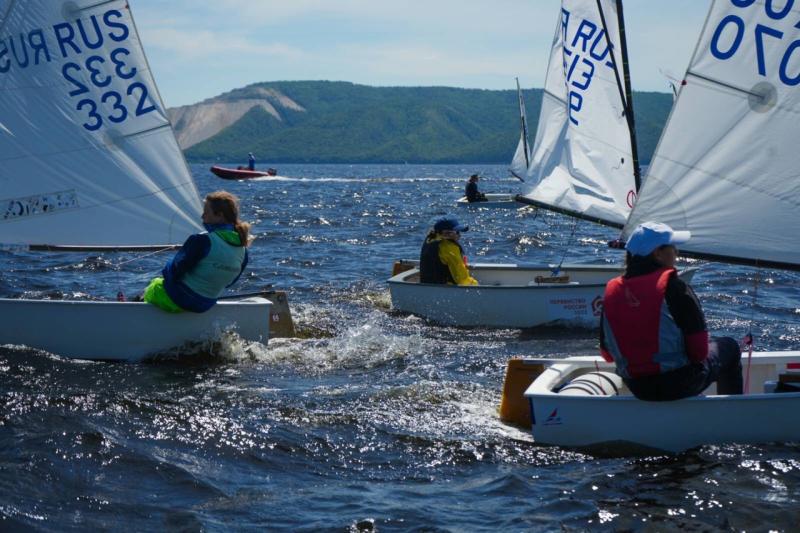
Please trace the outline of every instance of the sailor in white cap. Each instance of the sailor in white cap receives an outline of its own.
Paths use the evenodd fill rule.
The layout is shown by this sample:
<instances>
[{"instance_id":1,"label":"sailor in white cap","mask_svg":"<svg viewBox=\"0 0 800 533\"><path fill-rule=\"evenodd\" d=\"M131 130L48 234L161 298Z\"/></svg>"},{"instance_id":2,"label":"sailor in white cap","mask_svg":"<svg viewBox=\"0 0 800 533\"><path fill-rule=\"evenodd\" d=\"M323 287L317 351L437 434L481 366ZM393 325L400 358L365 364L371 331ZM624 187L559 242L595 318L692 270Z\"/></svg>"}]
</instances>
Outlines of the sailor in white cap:
<instances>
[{"instance_id":1,"label":"sailor in white cap","mask_svg":"<svg viewBox=\"0 0 800 533\"><path fill-rule=\"evenodd\" d=\"M604 295L600 337L602 355L607 361L616 363L616 370L636 397L652 401L676 400L699 394L715 381L718 394L741 394L743 387L739 344L730 337L709 338L703 311L693 289L678 277L675 267L678 252L677 245L687 242L691 236L690 231L675 231L665 223L645 222L636 227L629 237L625 246L627 253L624 274L608 282Z\"/></svg>"}]
</instances>

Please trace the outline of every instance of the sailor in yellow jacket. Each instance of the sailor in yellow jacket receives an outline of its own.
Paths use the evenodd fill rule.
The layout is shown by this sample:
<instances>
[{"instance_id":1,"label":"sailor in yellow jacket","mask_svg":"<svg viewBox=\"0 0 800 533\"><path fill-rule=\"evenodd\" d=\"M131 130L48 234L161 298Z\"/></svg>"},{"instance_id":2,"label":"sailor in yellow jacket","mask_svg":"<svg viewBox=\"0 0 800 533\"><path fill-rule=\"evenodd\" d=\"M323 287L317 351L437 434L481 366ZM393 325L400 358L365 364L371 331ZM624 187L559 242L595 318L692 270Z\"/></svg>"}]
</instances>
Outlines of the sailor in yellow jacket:
<instances>
[{"instance_id":1,"label":"sailor in yellow jacket","mask_svg":"<svg viewBox=\"0 0 800 533\"><path fill-rule=\"evenodd\" d=\"M422 283L449 284L467 286L478 285L478 281L470 276L465 255L463 249L459 243L460 233L468 231L468 227L460 225L456 219L450 218L442 218L436 222L432 230L426 238L420 253L420 279Z\"/></svg>"}]
</instances>

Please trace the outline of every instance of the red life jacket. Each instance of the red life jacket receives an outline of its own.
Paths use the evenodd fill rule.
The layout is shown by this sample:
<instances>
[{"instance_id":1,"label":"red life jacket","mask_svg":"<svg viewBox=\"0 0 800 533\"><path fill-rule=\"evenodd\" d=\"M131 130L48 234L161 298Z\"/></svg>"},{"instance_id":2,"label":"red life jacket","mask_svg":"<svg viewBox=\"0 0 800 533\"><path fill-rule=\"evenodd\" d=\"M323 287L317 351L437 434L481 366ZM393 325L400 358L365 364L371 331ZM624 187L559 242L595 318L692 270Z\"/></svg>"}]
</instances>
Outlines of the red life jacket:
<instances>
[{"instance_id":1,"label":"red life jacket","mask_svg":"<svg viewBox=\"0 0 800 533\"><path fill-rule=\"evenodd\" d=\"M618 277L608 282L603 299L603 326L606 347L616 363L617 373L623 377L632 378L654 375L678 369L690 363L686 350L684 336L671 315L665 299L667 284L671 275L675 272L675 268L663 268L649 274L630 278Z\"/></svg>"}]
</instances>

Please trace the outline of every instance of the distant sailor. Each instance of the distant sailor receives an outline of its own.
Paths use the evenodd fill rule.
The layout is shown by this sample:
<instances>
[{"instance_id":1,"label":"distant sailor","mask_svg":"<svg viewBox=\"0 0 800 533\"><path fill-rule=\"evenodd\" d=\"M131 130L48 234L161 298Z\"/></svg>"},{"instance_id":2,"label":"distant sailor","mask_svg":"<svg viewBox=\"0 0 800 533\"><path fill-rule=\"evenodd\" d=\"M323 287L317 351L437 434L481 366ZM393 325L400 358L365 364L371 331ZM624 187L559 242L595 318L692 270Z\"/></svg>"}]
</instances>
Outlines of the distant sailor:
<instances>
[{"instance_id":1,"label":"distant sailor","mask_svg":"<svg viewBox=\"0 0 800 533\"><path fill-rule=\"evenodd\" d=\"M251 151L249 154L248 152L248 170L253 171L255 170L255 159L254 155Z\"/></svg>"},{"instance_id":2,"label":"distant sailor","mask_svg":"<svg viewBox=\"0 0 800 533\"><path fill-rule=\"evenodd\" d=\"M486 195L478 191L478 182L481 177L477 174L472 174L469 179L465 189L465 194L468 202L480 202L487 201Z\"/></svg>"},{"instance_id":3,"label":"distant sailor","mask_svg":"<svg viewBox=\"0 0 800 533\"><path fill-rule=\"evenodd\" d=\"M442 218L436 222L432 230L428 235L422 247L420 257L420 282L426 283L465 285L478 285L478 281L470 276L467 266L467 261L459 241L461 232L468 232L468 227L460 225L457 220L450 218Z\"/></svg>"},{"instance_id":4,"label":"distant sailor","mask_svg":"<svg viewBox=\"0 0 800 533\"><path fill-rule=\"evenodd\" d=\"M190 236L176 254L162 270L162 276L152 280L142 296L144 300L164 310L175 313L186 311L201 313L212 308L224 290L236 282L247 265L250 225L239 220L238 198L226 191L217 191L206 196L202 218L206 232Z\"/></svg>"},{"instance_id":5,"label":"distant sailor","mask_svg":"<svg viewBox=\"0 0 800 533\"><path fill-rule=\"evenodd\" d=\"M689 231L674 231L668 225L654 222L644 222L632 232L626 244L625 274L608 282L604 295L600 334L601 354L607 361L616 363L616 370L636 398L652 401L676 400L699 394L715 381L718 394L741 394L744 389L738 342L729 337L709 338L703 311L693 290L677 276L674 266L678 252L676 245L685 243L691 236Z\"/></svg>"}]
</instances>

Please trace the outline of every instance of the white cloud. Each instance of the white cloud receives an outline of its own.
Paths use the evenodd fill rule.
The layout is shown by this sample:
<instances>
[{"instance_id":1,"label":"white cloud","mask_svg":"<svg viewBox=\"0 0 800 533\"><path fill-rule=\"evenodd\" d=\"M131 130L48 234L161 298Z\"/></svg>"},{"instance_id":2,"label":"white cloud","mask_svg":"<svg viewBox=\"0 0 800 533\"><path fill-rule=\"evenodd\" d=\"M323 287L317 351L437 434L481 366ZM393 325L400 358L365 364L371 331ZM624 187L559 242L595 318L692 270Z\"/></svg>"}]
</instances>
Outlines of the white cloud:
<instances>
[{"instance_id":1,"label":"white cloud","mask_svg":"<svg viewBox=\"0 0 800 533\"><path fill-rule=\"evenodd\" d=\"M550 44L560 6L560 0L407 0L398 3L380 0L218 0L214 2L191 0L136 0L133 7L145 47L161 85L178 94L165 95L166 100L186 103L218 94L220 86L227 90L258 81L302 79L335 79L375 85L446 85L497 89L511 86L516 75L525 87L542 87ZM682 74L693 49L709 0L627 0L625 6L634 90L668 90L660 69Z\"/></svg>"}]
</instances>

